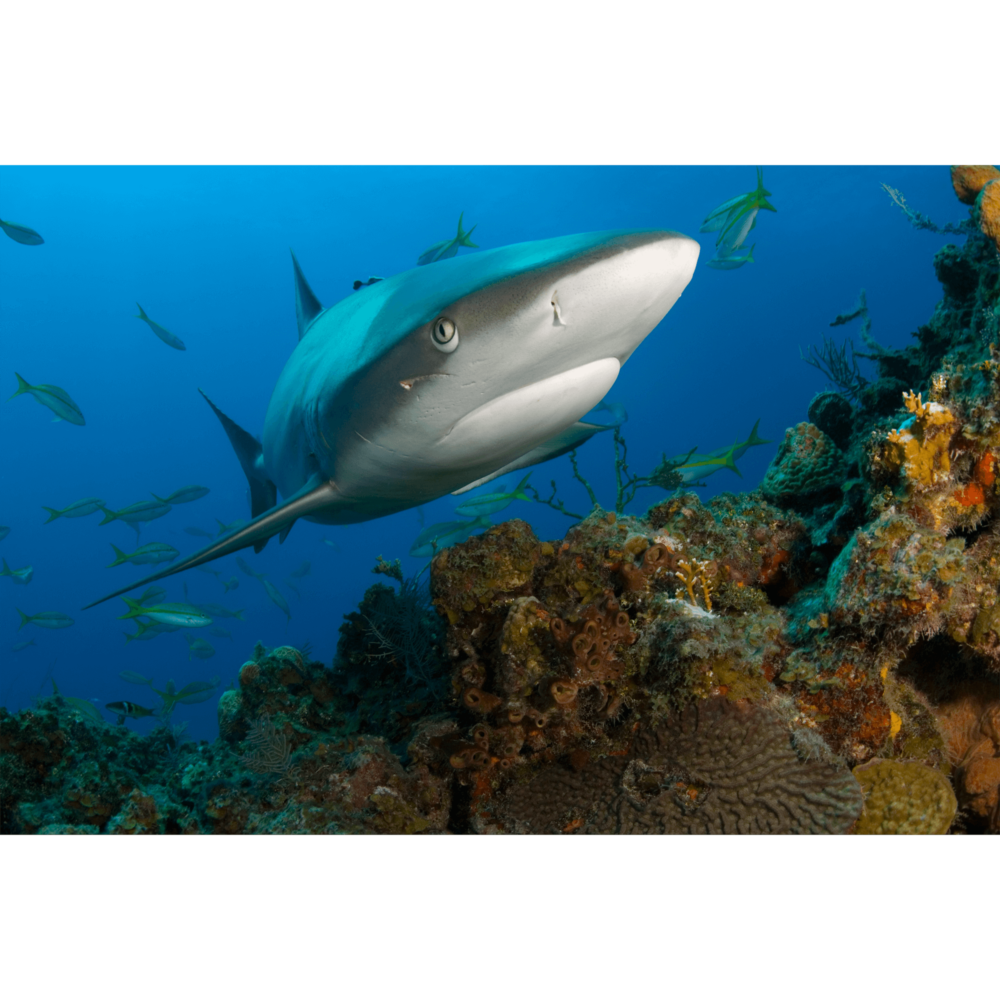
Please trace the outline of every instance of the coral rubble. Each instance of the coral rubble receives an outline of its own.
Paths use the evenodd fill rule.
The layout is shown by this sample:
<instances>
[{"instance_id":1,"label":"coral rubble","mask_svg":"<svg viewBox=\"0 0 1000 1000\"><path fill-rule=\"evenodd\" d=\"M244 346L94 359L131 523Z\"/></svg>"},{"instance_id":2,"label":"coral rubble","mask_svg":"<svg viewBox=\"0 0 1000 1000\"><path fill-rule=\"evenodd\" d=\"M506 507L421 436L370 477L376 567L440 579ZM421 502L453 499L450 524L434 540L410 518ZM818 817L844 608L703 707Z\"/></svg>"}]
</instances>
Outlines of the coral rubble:
<instances>
[{"instance_id":1,"label":"coral rubble","mask_svg":"<svg viewBox=\"0 0 1000 1000\"><path fill-rule=\"evenodd\" d=\"M884 349L862 329L878 377L850 379L814 398L805 421L788 430L758 490L701 501L693 492L673 492L640 516L595 509L558 540L539 539L525 522L513 519L436 554L427 591L382 559L376 569L397 584L374 583L344 623L331 667L292 647L256 648L218 704L219 739L195 745L163 725L147 737L98 721L58 694L14 715L0 709L0 829L6 833L480 832L485 833L1000 833L1000 272L1000 181L994 168L955 168L951 179L971 221L950 229L966 241L940 249L933 262L943 299L907 349ZM864 296L835 326L866 311Z\"/></svg>"}]
</instances>

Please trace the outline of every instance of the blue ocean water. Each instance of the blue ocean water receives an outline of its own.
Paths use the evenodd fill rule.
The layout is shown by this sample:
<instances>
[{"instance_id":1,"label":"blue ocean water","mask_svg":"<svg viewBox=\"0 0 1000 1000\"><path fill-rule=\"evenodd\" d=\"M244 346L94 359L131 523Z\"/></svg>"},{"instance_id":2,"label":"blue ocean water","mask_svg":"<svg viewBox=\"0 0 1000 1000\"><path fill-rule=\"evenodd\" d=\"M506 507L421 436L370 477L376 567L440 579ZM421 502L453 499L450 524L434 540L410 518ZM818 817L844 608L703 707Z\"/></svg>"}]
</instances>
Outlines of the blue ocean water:
<instances>
[{"instance_id":1,"label":"blue ocean water","mask_svg":"<svg viewBox=\"0 0 1000 1000\"><path fill-rule=\"evenodd\" d=\"M298 522L285 542L240 555L280 590L292 608L290 623L257 581L242 574L231 555L212 565L240 587L226 596L218 579L195 569L163 581L170 601L215 602L242 611L244 620L220 619L233 640L196 632L217 649L210 660L191 659L181 631L126 645L120 599L81 612L81 606L149 572L150 567L110 567L114 545L131 553L137 534L121 521L100 527L100 515L46 522L43 506L58 508L94 495L115 509L195 483L212 492L143 526L140 543L167 542L187 556L205 542L183 531L249 517L246 482L220 425L196 390L200 387L235 421L259 436L274 383L297 342L290 247L324 306L352 294L352 281L407 270L430 244L452 237L460 211L481 249L585 231L628 228L672 228L699 240L703 250L692 281L675 307L626 364L608 398L623 403L630 417L623 428L632 472L648 473L664 454L712 450L745 438L755 421L772 444L750 450L738 463L743 478L722 470L697 491L702 497L756 487L787 428L805 419L809 400L827 384L798 354L828 335L857 337L856 326L831 330L828 323L866 289L874 337L886 346L904 346L941 297L931 264L936 250L955 238L914 229L880 186L885 182L938 224L963 221L968 211L954 197L946 167L763 167L775 213L762 213L753 234L754 262L732 272L707 268L717 235L697 233L703 218L717 205L756 186L754 166L727 167L323 168L260 167L0 168L0 218L29 225L46 239L35 248L0 237L0 386L4 399L16 390L15 370L32 384L51 383L67 390L87 418L85 428L61 422L28 395L0 404L4 462L0 524L11 526L0 552L12 568L35 567L26 587L0 577L0 703L15 711L52 688L100 705L127 698L154 707L148 691L120 680L122 669L181 685L215 677L228 686L258 639L268 646L311 643L314 655L331 662L341 621L372 583L376 557L400 558L408 575L426 564L407 555L415 537L427 525L455 519L456 498L346 528ZM606 508L614 504L613 441L604 433L580 449L580 467ZM535 468L530 481L546 496L553 478L569 508L586 512L589 503L564 457ZM542 538L560 538L573 521L539 504L516 502L492 519L524 518ZM195 739L215 737L215 699L174 712ZM68 613L75 625L57 631L19 625L18 611ZM167 347L136 317L135 303L187 344L185 353ZM638 514L665 494L647 488L628 509ZM285 581L307 561L311 571L293 582L298 598ZM15 652L12 646L30 637L37 644ZM148 732L154 719L128 723Z\"/></svg>"}]
</instances>

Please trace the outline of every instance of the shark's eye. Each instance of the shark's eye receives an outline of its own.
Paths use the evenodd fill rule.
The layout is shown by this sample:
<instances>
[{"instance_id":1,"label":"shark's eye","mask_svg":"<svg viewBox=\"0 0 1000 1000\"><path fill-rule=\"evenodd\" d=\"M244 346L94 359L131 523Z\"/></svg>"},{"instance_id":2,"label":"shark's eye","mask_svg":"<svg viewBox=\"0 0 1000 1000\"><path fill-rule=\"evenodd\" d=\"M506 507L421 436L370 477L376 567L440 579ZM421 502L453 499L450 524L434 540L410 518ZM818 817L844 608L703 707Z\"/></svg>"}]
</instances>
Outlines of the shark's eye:
<instances>
[{"instance_id":1,"label":"shark's eye","mask_svg":"<svg viewBox=\"0 0 1000 1000\"><path fill-rule=\"evenodd\" d=\"M444 353L450 353L458 347L458 333L454 322L446 317L440 316L433 322L431 333L431 338L435 346Z\"/></svg>"}]
</instances>

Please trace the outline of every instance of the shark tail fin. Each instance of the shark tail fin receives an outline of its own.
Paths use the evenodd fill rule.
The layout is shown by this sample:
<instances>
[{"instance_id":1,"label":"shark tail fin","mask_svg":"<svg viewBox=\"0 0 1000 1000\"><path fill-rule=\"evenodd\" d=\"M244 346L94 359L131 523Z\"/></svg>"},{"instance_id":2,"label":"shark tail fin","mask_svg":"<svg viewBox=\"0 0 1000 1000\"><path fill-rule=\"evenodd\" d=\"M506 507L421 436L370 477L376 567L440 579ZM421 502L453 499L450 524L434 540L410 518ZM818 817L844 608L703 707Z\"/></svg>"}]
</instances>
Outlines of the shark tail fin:
<instances>
[{"instance_id":1,"label":"shark tail fin","mask_svg":"<svg viewBox=\"0 0 1000 1000\"><path fill-rule=\"evenodd\" d=\"M242 468L247 478L251 496L251 512L254 519L274 507L277 501L277 489L274 483L269 480L263 470L263 457L261 444L252 436L219 410L204 392L198 389L220 421L233 447ZM259 552L265 546L268 535L254 542L255 551Z\"/></svg>"},{"instance_id":2,"label":"shark tail fin","mask_svg":"<svg viewBox=\"0 0 1000 1000\"><path fill-rule=\"evenodd\" d=\"M19 374L15 372L15 375L18 381L18 390L7 400L9 401L26 392L30 391L31 387Z\"/></svg>"},{"instance_id":3,"label":"shark tail fin","mask_svg":"<svg viewBox=\"0 0 1000 1000\"><path fill-rule=\"evenodd\" d=\"M324 308L311 289L305 277L293 252L292 257L295 281L295 302L298 337L301 341L307 328L312 321Z\"/></svg>"},{"instance_id":4,"label":"shark tail fin","mask_svg":"<svg viewBox=\"0 0 1000 1000\"><path fill-rule=\"evenodd\" d=\"M333 482L321 479L317 476L310 480L304 487L281 504L263 512L242 528L216 541L176 564L120 589L86 606L84 610L136 588L187 570L248 547L264 542L273 535L278 533L289 523L316 510L327 507L336 502L339 493ZM143 613L137 602L124 598L130 609L130 614L122 617L134 617Z\"/></svg>"}]
</instances>

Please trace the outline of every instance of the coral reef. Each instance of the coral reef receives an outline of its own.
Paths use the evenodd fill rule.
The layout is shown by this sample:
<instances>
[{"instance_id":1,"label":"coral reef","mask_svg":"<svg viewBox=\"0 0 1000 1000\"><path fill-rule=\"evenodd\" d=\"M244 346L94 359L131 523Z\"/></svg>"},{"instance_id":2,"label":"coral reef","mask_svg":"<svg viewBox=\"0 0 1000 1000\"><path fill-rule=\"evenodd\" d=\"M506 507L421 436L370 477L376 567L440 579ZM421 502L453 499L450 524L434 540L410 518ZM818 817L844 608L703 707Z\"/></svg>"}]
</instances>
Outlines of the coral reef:
<instances>
[{"instance_id":1,"label":"coral reef","mask_svg":"<svg viewBox=\"0 0 1000 1000\"><path fill-rule=\"evenodd\" d=\"M951 166L951 180L956 194L961 202L970 205L974 204L979 193L987 183L1000 177L1000 172L993 165L980 165L976 166Z\"/></svg>"},{"instance_id":2,"label":"coral reef","mask_svg":"<svg viewBox=\"0 0 1000 1000\"><path fill-rule=\"evenodd\" d=\"M576 765L571 758L566 767L556 763L541 770L530 782L514 786L499 811L504 823L514 832L647 833L838 833L848 831L862 810L861 788L844 768L816 759L802 759L792 743L787 725L777 714L763 708L739 708L720 696L690 705L680 716L668 718L659 728L637 735L629 755Z\"/></svg>"},{"instance_id":3,"label":"coral reef","mask_svg":"<svg viewBox=\"0 0 1000 1000\"><path fill-rule=\"evenodd\" d=\"M785 437L761 484L761 491L766 498L777 503L811 504L824 493L839 488L844 478L845 464L842 452L830 437L813 424L804 422L786 431Z\"/></svg>"},{"instance_id":4,"label":"coral reef","mask_svg":"<svg viewBox=\"0 0 1000 1000\"><path fill-rule=\"evenodd\" d=\"M954 770L953 775L959 802L976 820L985 822L991 832L1000 833L1000 690L995 682L980 682L961 683L948 700L937 706L936 713Z\"/></svg>"},{"instance_id":5,"label":"coral reef","mask_svg":"<svg viewBox=\"0 0 1000 1000\"><path fill-rule=\"evenodd\" d=\"M993 240L998 252L1000 252L1000 185L996 180L992 180L983 187L976 200L976 209L979 219L980 228L984 235Z\"/></svg>"},{"instance_id":6,"label":"coral reef","mask_svg":"<svg viewBox=\"0 0 1000 1000\"><path fill-rule=\"evenodd\" d=\"M864 811L853 831L858 834L942 834L947 832L953 822L957 808L956 798L948 779L939 771L920 763L875 759L857 767L853 771L864 792Z\"/></svg>"},{"instance_id":7,"label":"coral reef","mask_svg":"<svg viewBox=\"0 0 1000 1000\"><path fill-rule=\"evenodd\" d=\"M623 438L616 432L616 509L577 519L553 498L539 500L578 520L561 539L540 540L526 523L513 519L439 552L431 562L429 590L404 579L398 565L380 559L375 571L390 579L371 585L340 627L336 656L328 667L293 647L256 648L218 700L219 739L195 744L163 725L147 736L106 724L58 693L15 715L0 710L0 830L8 834L327 832L440 833L697 833L716 832L1000 833L1000 264L992 225L1000 184L978 168L953 168L954 189L970 208L970 221L940 230L891 192L916 227L961 236L932 260L943 298L906 349L886 349L872 339L865 295L832 326L861 318L865 355L829 343L809 357L838 387L814 397L806 421L788 430L758 490L699 501L670 460L659 479L630 475ZM649 485L669 492L641 516L623 513L637 488ZM855 356L872 362L874 377L860 374Z\"/></svg>"}]
</instances>

